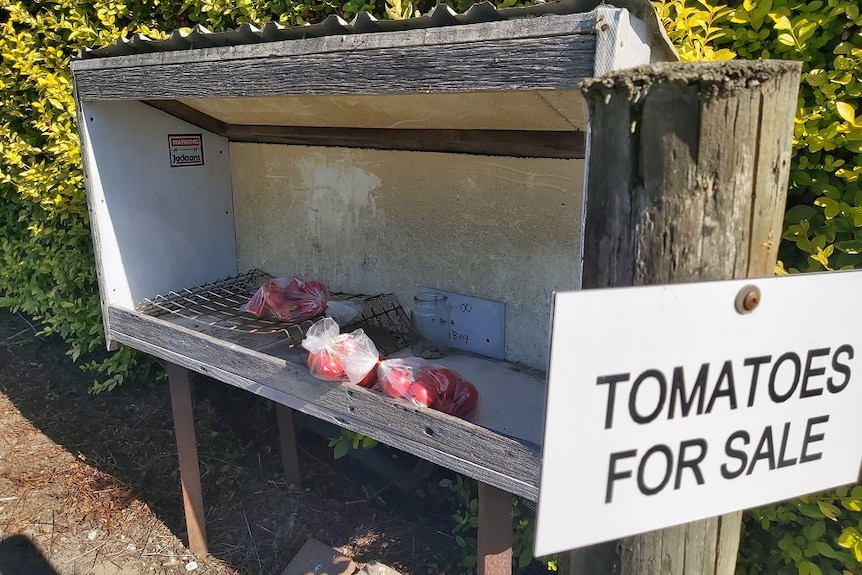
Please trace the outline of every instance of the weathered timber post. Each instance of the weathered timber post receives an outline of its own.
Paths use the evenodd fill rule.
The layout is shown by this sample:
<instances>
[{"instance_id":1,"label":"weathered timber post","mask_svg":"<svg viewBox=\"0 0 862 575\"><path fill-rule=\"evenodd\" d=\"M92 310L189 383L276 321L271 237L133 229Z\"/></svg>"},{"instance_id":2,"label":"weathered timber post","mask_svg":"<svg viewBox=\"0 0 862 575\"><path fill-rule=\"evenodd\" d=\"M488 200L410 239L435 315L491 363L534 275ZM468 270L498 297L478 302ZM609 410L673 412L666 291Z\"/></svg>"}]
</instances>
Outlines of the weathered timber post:
<instances>
[{"instance_id":1,"label":"weathered timber post","mask_svg":"<svg viewBox=\"0 0 862 575\"><path fill-rule=\"evenodd\" d=\"M801 65L796 62L775 61L662 64L619 71L584 83L583 92L588 103L591 129L588 164L583 269L583 289L771 276L774 272L786 197L793 127ZM572 555L572 574L667 575L731 575L735 569L741 513L735 513L574 551ZM608 309L608 321L619 319Z\"/></svg>"}]
</instances>

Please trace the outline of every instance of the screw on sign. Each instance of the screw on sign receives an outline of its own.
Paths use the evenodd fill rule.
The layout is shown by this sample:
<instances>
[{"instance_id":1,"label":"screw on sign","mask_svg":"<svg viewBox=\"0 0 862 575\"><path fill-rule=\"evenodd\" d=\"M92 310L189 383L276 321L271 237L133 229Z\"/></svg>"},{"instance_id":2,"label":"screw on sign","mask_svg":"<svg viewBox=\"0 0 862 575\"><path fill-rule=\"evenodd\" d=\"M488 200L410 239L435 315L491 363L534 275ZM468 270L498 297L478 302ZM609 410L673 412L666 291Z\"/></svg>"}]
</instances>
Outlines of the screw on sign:
<instances>
[{"instance_id":1,"label":"screw on sign","mask_svg":"<svg viewBox=\"0 0 862 575\"><path fill-rule=\"evenodd\" d=\"M747 285L742 288L737 296L735 303L736 310L740 313L750 313L759 305L761 296L759 288L754 285Z\"/></svg>"}]
</instances>

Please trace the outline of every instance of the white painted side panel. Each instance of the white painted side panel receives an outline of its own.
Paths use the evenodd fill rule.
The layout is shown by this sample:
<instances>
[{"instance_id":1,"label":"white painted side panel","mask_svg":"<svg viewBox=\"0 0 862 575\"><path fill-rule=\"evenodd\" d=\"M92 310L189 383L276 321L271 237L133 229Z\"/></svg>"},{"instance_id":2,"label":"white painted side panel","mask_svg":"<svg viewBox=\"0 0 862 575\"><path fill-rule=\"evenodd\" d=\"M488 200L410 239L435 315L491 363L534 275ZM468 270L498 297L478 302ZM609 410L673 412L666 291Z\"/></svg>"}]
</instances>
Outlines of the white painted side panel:
<instances>
[{"instance_id":1,"label":"white painted side panel","mask_svg":"<svg viewBox=\"0 0 862 575\"><path fill-rule=\"evenodd\" d=\"M99 263L103 304L132 308L144 298L234 275L237 271L228 141L139 102L81 102L81 133L97 259ZM203 134L204 166L170 167L168 134Z\"/></svg>"},{"instance_id":2,"label":"white painted side panel","mask_svg":"<svg viewBox=\"0 0 862 575\"><path fill-rule=\"evenodd\" d=\"M623 69L651 63L651 50L648 40L648 31L645 23L631 15L628 10L601 6L596 11L596 34L597 40L594 67L595 75L599 76L614 70Z\"/></svg>"}]
</instances>

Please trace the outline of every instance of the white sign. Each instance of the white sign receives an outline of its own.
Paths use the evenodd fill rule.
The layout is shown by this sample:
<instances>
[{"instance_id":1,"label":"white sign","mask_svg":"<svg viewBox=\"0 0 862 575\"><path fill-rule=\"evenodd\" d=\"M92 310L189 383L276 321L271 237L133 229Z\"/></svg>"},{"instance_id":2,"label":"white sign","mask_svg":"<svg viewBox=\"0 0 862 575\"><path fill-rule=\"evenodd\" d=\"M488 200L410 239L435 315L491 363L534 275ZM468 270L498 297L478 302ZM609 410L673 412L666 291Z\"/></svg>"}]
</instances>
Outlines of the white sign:
<instances>
[{"instance_id":1,"label":"white sign","mask_svg":"<svg viewBox=\"0 0 862 575\"><path fill-rule=\"evenodd\" d=\"M745 509L857 481L862 460L862 272L852 271L758 279L557 293L555 301L535 550L541 556ZM750 313L739 313L734 302L748 284L760 288L759 302Z\"/></svg>"},{"instance_id":2,"label":"white sign","mask_svg":"<svg viewBox=\"0 0 862 575\"><path fill-rule=\"evenodd\" d=\"M202 134L173 134L168 136L169 145L170 163L170 167L199 166L204 165Z\"/></svg>"}]
</instances>

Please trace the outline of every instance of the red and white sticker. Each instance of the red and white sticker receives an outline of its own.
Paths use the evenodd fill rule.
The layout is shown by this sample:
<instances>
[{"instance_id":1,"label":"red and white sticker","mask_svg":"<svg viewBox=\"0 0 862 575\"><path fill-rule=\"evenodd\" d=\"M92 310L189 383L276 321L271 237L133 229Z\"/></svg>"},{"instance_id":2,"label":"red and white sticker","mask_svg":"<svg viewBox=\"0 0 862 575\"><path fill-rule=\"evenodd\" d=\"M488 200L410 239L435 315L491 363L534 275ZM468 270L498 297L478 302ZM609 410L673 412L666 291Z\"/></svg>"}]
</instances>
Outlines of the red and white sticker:
<instances>
[{"instance_id":1,"label":"red and white sticker","mask_svg":"<svg viewBox=\"0 0 862 575\"><path fill-rule=\"evenodd\" d=\"M168 135L169 144L170 164L171 167L200 166L204 165L202 134L175 134L173 135Z\"/></svg>"}]
</instances>

